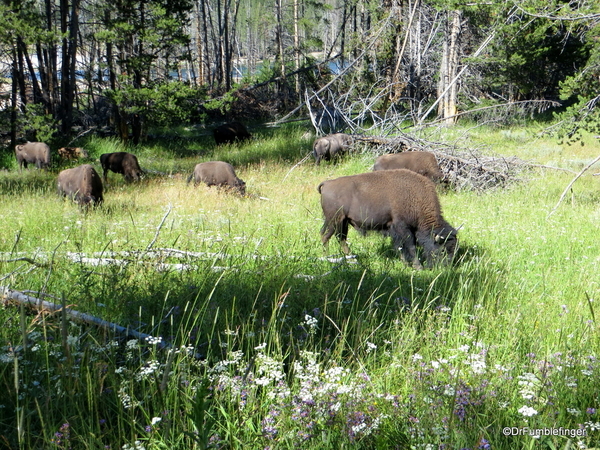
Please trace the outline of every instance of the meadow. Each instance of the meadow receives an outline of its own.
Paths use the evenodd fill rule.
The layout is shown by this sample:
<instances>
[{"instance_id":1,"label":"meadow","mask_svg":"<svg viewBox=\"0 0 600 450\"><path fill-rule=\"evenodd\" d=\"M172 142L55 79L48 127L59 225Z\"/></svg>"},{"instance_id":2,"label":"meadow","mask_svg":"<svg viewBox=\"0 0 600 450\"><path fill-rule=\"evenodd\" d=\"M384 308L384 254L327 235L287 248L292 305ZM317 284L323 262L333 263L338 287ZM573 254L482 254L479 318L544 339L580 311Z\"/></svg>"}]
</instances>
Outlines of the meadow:
<instances>
[{"instance_id":1,"label":"meadow","mask_svg":"<svg viewBox=\"0 0 600 450\"><path fill-rule=\"evenodd\" d=\"M421 137L572 171L533 167L523 170L513 183L483 192L439 190L445 219L459 230L460 250L452 266L416 271L404 264L383 235L349 233L352 257L344 258L335 239L324 252L319 233L323 218L316 186L325 179L369 171L374 157L366 153L353 154L336 164L300 162L309 152L314 138L305 124L255 130L253 142L218 148L195 129L179 130L136 147L126 147L116 141L91 137L81 143L95 160L105 152L126 150L135 153L148 176L138 184L127 184L120 175L110 173L103 206L86 212L56 195L56 168L49 172L34 170L19 172L10 153L3 162L10 169L0 172L2 219L0 223L0 285L148 334L143 340L70 319L67 314L34 311L6 300L0 312L0 447L12 449L291 449L545 449L594 448L600 446L600 334L597 303L600 296L600 181L598 164L581 177L553 213L561 194L577 172L600 153L600 142L588 135L583 146L566 146L538 133L543 125L532 124L518 128L459 127L429 131ZM228 160L246 183L247 197L185 182L197 161Z\"/></svg>"}]
</instances>

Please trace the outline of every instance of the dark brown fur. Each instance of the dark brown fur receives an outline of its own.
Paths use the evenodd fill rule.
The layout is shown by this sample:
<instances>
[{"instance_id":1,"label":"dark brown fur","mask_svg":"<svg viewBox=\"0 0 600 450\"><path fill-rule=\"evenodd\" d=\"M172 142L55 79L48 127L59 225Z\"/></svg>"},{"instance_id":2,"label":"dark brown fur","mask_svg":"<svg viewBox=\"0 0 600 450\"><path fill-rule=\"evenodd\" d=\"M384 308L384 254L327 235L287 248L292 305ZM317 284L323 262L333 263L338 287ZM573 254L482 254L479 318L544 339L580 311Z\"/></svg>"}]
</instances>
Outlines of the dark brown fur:
<instances>
[{"instance_id":1,"label":"dark brown fur","mask_svg":"<svg viewBox=\"0 0 600 450\"><path fill-rule=\"evenodd\" d=\"M97 205L103 202L103 187L101 179L96 170L90 164L86 164L73 168L64 170L59 173L57 182L59 195L67 196L78 202L82 207L91 204Z\"/></svg>"},{"instance_id":2,"label":"dark brown fur","mask_svg":"<svg viewBox=\"0 0 600 450\"><path fill-rule=\"evenodd\" d=\"M188 184L193 178L195 186L200 183L205 183L209 186L213 186L213 185L230 188L238 191L241 195L245 195L245 182L237 177L234 169L232 165L228 163L220 161L213 161L196 164L194 171L188 179Z\"/></svg>"},{"instance_id":3,"label":"dark brown fur","mask_svg":"<svg viewBox=\"0 0 600 450\"><path fill-rule=\"evenodd\" d=\"M78 147L64 147L57 150L60 157L64 160L74 160L84 158L89 158L89 154L85 149Z\"/></svg>"},{"instance_id":4,"label":"dark brown fur","mask_svg":"<svg viewBox=\"0 0 600 450\"><path fill-rule=\"evenodd\" d=\"M378 230L390 235L395 248L401 251L405 260L416 268L423 268L416 255L416 242L424 249L426 263L430 265L441 259L449 260L453 258L457 245L456 230L443 219L439 202L434 183L426 177L405 169L372 172L343 177L323 182L318 186L325 220L321 231L323 244L326 245L334 233L340 242L345 253L349 253L347 242L348 226L351 225L361 233L365 233L370 230Z\"/></svg>"},{"instance_id":5,"label":"dark brown fur","mask_svg":"<svg viewBox=\"0 0 600 450\"><path fill-rule=\"evenodd\" d=\"M422 151L411 151L393 154L384 154L376 159L373 170L375 171L384 170L407 169L420 174L434 181L438 181L442 179L443 175L440 169L435 156L433 153Z\"/></svg>"},{"instance_id":6,"label":"dark brown fur","mask_svg":"<svg viewBox=\"0 0 600 450\"><path fill-rule=\"evenodd\" d=\"M248 132L245 126L241 123L237 121L225 124L218 127L213 130L213 134L215 141L217 145L225 144L229 144L233 143L237 141L242 141L246 140L251 139L252 135Z\"/></svg>"},{"instance_id":7,"label":"dark brown fur","mask_svg":"<svg viewBox=\"0 0 600 450\"><path fill-rule=\"evenodd\" d=\"M51 164L50 149L47 144L40 142L27 142L27 143L15 146L15 152L17 161L19 165L20 169L28 167L28 164L35 164L38 169L45 168L49 168Z\"/></svg>"},{"instance_id":8,"label":"dark brown fur","mask_svg":"<svg viewBox=\"0 0 600 450\"><path fill-rule=\"evenodd\" d=\"M109 170L115 173L123 174L126 181L138 181L143 174L143 172L140 167L136 156L127 152L116 152L114 153L108 153L100 155L100 160L103 170L103 177L106 183L107 179L107 174Z\"/></svg>"},{"instance_id":9,"label":"dark brown fur","mask_svg":"<svg viewBox=\"0 0 600 450\"><path fill-rule=\"evenodd\" d=\"M320 164L321 159L329 161L334 159L346 153L353 140L352 136L341 133L330 134L316 139L313 144L313 154L316 164Z\"/></svg>"}]
</instances>

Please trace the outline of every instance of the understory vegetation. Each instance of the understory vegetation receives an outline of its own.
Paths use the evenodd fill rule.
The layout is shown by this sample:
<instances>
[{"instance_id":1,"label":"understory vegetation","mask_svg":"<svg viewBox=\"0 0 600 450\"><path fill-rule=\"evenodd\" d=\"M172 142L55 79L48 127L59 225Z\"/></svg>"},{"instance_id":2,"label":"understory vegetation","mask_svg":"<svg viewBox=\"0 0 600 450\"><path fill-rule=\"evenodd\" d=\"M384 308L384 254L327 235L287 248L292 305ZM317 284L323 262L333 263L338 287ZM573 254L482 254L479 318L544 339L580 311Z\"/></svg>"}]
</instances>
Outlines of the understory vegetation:
<instances>
[{"instance_id":1,"label":"understory vegetation","mask_svg":"<svg viewBox=\"0 0 600 450\"><path fill-rule=\"evenodd\" d=\"M57 167L48 172L32 169L19 172L15 163L0 175L3 214L0 229L0 285L148 335L142 340L74 319L65 313L29 309L6 299L0 313L0 387L0 446L5 448L114 449L364 448L399 449L547 449L592 448L600 446L600 309L596 308L600 294L600 179L597 165L577 180L559 205L562 192L577 173L600 152L600 146L593 136L584 136L585 146L568 146L539 135L536 125L518 128L476 128L466 125L432 132L422 138L445 141L498 156L516 156L533 164L509 184L482 192L439 190L445 219L459 230L460 248L454 265L415 272L392 251L388 236L349 234L352 257L344 258L334 239L325 253L318 234L323 220L316 186L325 179L372 170L373 156L367 153L352 154L336 164L315 165L311 158L297 165L311 150L313 138L303 125L251 130L257 139L244 144L219 147L186 129L138 146L126 147L114 140L91 137L80 143L95 161L102 153L126 150L135 153L148 176L138 184L127 184L120 175L110 173L103 206L85 212L56 194ZM197 161L229 161L246 184L247 196L241 197L221 190L185 183Z\"/></svg>"}]
</instances>

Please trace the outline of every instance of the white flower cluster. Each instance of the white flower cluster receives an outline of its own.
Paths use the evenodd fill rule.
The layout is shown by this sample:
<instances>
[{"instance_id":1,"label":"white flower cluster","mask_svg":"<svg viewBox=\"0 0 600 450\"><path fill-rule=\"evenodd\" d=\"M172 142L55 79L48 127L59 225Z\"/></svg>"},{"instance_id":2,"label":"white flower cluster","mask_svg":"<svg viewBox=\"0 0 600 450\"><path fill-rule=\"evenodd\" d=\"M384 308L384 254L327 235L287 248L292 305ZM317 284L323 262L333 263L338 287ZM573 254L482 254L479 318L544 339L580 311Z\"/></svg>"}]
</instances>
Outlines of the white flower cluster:
<instances>
[{"instance_id":1,"label":"white flower cluster","mask_svg":"<svg viewBox=\"0 0 600 450\"><path fill-rule=\"evenodd\" d=\"M142 442L138 440L136 440L133 444L133 445L128 444L124 444L122 447L123 450L145 450L145 448Z\"/></svg>"},{"instance_id":2,"label":"white flower cluster","mask_svg":"<svg viewBox=\"0 0 600 450\"><path fill-rule=\"evenodd\" d=\"M533 408L525 405L518 409L518 412L525 417L531 417L537 414L539 412Z\"/></svg>"},{"instance_id":3,"label":"white flower cluster","mask_svg":"<svg viewBox=\"0 0 600 450\"><path fill-rule=\"evenodd\" d=\"M162 343L162 337L158 336L159 337L147 336L145 339L148 344L153 345L158 345Z\"/></svg>"},{"instance_id":4,"label":"white flower cluster","mask_svg":"<svg viewBox=\"0 0 600 450\"><path fill-rule=\"evenodd\" d=\"M159 370L161 364L156 360L149 360L144 367L141 368L139 372L136 376L137 381L144 379L146 379Z\"/></svg>"},{"instance_id":5,"label":"white flower cluster","mask_svg":"<svg viewBox=\"0 0 600 450\"><path fill-rule=\"evenodd\" d=\"M256 384L264 386L277 382L285 378L285 374L283 370L283 363L259 352L256 359L256 373L260 376L255 381Z\"/></svg>"},{"instance_id":6,"label":"white flower cluster","mask_svg":"<svg viewBox=\"0 0 600 450\"><path fill-rule=\"evenodd\" d=\"M539 381L536 376L532 373L525 373L517 377L520 388L519 392L523 399L530 400L534 398L536 394L535 391L539 385Z\"/></svg>"},{"instance_id":7,"label":"white flower cluster","mask_svg":"<svg viewBox=\"0 0 600 450\"><path fill-rule=\"evenodd\" d=\"M315 333L318 327L318 320L310 315L306 314L305 317L304 324L308 327L309 331L310 334Z\"/></svg>"}]
</instances>

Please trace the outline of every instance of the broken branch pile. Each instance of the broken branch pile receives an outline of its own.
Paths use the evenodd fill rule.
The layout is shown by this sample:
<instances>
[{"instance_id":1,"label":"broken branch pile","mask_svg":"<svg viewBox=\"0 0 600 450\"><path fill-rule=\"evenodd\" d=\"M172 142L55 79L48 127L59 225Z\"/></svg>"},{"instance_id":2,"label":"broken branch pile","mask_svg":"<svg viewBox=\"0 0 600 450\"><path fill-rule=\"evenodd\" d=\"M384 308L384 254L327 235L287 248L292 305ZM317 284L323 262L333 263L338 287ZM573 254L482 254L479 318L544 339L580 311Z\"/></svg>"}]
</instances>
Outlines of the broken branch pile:
<instances>
[{"instance_id":1,"label":"broken branch pile","mask_svg":"<svg viewBox=\"0 0 600 450\"><path fill-rule=\"evenodd\" d=\"M405 135L389 138L378 136L356 136L353 148L355 152L371 154L375 157L388 153L397 153L407 151L426 151L434 153L444 177L444 181L454 189L459 190L473 190L482 191L498 187L502 187L519 180L519 173L529 165L525 162L515 157L508 158L502 157L487 156L474 149L462 149L456 146L423 140Z\"/></svg>"}]
</instances>

